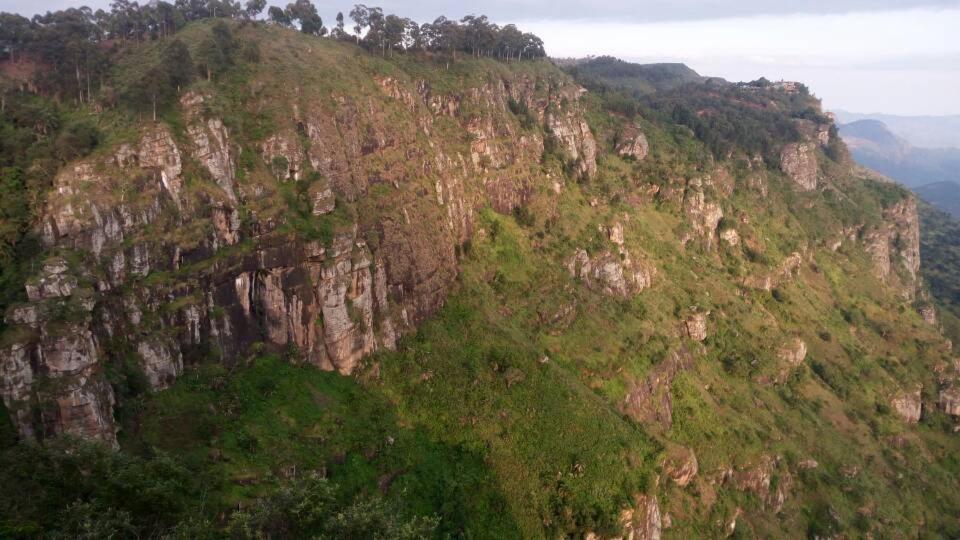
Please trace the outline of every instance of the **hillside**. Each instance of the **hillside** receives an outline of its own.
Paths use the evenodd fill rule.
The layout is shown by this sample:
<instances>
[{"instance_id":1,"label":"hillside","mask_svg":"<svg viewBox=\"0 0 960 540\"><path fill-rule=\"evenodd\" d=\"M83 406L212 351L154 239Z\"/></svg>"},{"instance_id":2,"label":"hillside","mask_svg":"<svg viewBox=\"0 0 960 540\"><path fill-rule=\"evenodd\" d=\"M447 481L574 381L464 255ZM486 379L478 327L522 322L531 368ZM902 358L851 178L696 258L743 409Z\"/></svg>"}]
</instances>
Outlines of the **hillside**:
<instances>
[{"instance_id":1,"label":"hillside","mask_svg":"<svg viewBox=\"0 0 960 540\"><path fill-rule=\"evenodd\" d=\"M0 536L444 538L954 537L960 534L958 367L923 283L917 202L907 190L855 171L833 126L810 94L761 83L675 86L642 96L588 90L546 59L436 51L401 53L249 22L197 20L173 35L118 49L98 98L71 104L21 90L5 94L4 131L4 220L22 228L0 280L5 319L0 340L0 390L6 410L0 472ZM212 43L225 55L160 94L151 83L167 59L207 58Z\"/></svg>"},{"instance_id":2,"label":"hillside","mask_svg":"<svg viewBox=\"0 0 960 540\"><path fill-rule=\"evenodd\" d=\"M704 78L684 64L678 63L637 64L607 56L603 56L576 61L569 68L577 76L615 89L628 91L640 95L654 93L658 91L669 90L690 83L703 82Z\"/></svg>"}]
</instances>

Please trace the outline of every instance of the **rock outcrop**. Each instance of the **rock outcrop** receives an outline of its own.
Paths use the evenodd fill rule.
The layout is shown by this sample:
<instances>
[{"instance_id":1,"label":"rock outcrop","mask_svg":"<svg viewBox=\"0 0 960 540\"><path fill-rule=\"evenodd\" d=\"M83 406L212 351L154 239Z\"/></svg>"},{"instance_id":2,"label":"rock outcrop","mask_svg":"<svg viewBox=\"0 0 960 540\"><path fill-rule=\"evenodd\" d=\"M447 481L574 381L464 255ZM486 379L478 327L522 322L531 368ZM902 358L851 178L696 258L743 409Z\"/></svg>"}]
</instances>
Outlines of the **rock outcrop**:
<instances>
[{"instance_id":1,"label":"rock outcrop","mask_svg":"<svg viewBox=\"0 0 960 540\"><path fill-rule=\"evenodd\" d=\"M665 431L669 430L672 424L672 400L670 394L670 389L674 379L680 372L692 369L694 364L693 354L686 348L682 347L668 354L665 359L655 366L643 381L638 381L631 384L630 388L621 405L622 411L639 422L652 427L657 427Z\"/></svg>"},{"instance_id":2,"label":"rock outcrop","mask_svg":"<svg viewBox=\"0 0 960 540\"><path fill-rule=\"evenodd\" d=\"M386 78L373 81L376 98L350 94L312 103L289 99L293 109L287 124L278 125L245 159L222 118L211 112L210 95L185 93L179 103L185 124L178 133L162 123L145 126L137 139L69 165L56 176L38 230L52 257L26 285L29 303L12 309L5 319L11 324L0 351L0 392L22 435L33 439L69 432L115 444L114 394L104 372L118 348L132 352L153 389L165 389L194 357L212 355L231 365L259 343L272 350L296 350L302 358L324 368L350 374L366 354L387 347L441 307L457 276L456 248L471 237L476 210L487 205L505 213L525 203L538 186L553 185L539 166L546 136L554 137L584 177L596 172L596 144L579 103L584 90L568 81L543 82L526 76L490 80L456 95L435 92L427 82ZM615 294L629 294L650 286L652 270L611 252L574 269L583 279ZM365 199L378 208L375 218L329 219L339 204L354 205ZM508 107L509 100L521 101L547 131L523 129ZM463 137L433 137L437 122L463 133ZM471 139L471 155L462 155L459 140Z\"/></svg>"},{"instance_id":3,"label":"rock outcrop","mask_svg":"<svg viewBox=\"0 0 960 540\"><path fill-rule=\"evenodd\" d=\"M695 454L693 450L688 448L678 447L668 451L665 466L665 471L668 477L680 487L684 487L690 484L697 475L699 468L698 462Z\"/></svg>"},{"instance_id":4,"label":"rock outcrop","mask_svg":"<svg viewBox=\"0 0 960 540\"><path fill-rule=\"evenodd\" d=\"M954 386L950 386L939 391L938 404L943 412L951 416L960 417L960 387Z\"/></svg>"},{"instance_id":5,"label":"rock outcrop","mask_svg":"<svg viewBox=\"0 0 960 540\"><path fill-rule=\"evenodd\" d=\"M791 179L800 190L811 191L817 189L818 177L818 167L815 144L810 143L788 143L782 150L780 156L780 170Z\"/></svg>"},{"instance_id":6,"label":"rock outcrop","mask_svg":"<svg viewBox=\"0 0 960 540\"><path fill-rule=\"evenodd\" d=\"M688 337L694 341L703 342L707 337L707 320L708 312L697 312L692 314L683 321L680 331L682 336Z\"/></svg>"},{"instance_id":7,"label":"rock outcrop","mask_svg":"<svg viewBox=\"0 0 960 540\"><path fill-rule=\"evenodd\" d=\"M620 140L615 149L618 155L640 161L645 159L649 152L649 144L644 133L635 126L631 126L624 131Z\"/></svg>"},{"instance_id":8,"label":"rock outcrop","mask_svg":"<svg viewBox=\"0 0 960 540\"><path fill-rule=\"evenodd\" d=\"M634 508L624 510L621 515L621 521L623 528L623 537L635 540L660 540L662 533L662 520L659 505L655 496L640 494L634 496Z\"/></svg>"},{"instance_id":9,"label":"rock outcrop","mask_svg":"<svg viewBox=\"0 0 960 540\"><path fill-rule=\"evenodd\" d=\"M779 349L778 354L778 358L792 368L799 367L803 362L807 353L807 347L805 342L801 338L796 338L791 341Z\"/></svg>"},{"instance_id":10,"label":"rock outcrop","mask_svg":"<svg viewBox=\"0 0 960 540\"><path fill-rule=\"evenodd\" d=\"M920 266L919 220L917 210L916 200L911 197L907 197L883 210L883 218L880 224L863 231L863 246L872 258L874 273L880 280L887 282L898 289L904 299L913 299L919 286L918 277Z\"/></svg>"},{"instance_id":11,"label":"rock outcrop","mask_svg":"<svg viewBox=\"0 0 960 540\"><path fill-rule=\"evenodd\" d=\"M890 402L894 413L907 423L914 424L918 423L921 417L922 409L921 389L918 388L911 392L904 392L892 398Z\"/></svg>"}]
</instances>

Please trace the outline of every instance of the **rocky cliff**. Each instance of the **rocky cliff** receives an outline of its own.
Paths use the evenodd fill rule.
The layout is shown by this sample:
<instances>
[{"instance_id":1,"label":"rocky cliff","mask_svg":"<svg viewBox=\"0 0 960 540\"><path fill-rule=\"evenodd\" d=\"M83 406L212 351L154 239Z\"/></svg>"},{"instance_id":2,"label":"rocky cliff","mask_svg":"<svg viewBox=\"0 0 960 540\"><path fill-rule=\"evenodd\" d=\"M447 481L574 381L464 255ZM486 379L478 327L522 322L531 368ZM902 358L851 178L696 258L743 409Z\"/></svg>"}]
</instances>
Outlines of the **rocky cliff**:
<instances>
[{"instance_id":1,"label":"rocky cliff","mask_svg":"<svg viewBox=\"0 0 960 540\"><path fill-rule=\"evenodd\" d=\"M212 473L217 511L227 515L302 477L324 477L407 501L411 512L437 512L452 537L495 529L501 537L721 537L729 534L898 537L952 533L959 504L952 481L959 380L951 345L940 335L922 282L916 204L904 190L851 167L836 152L835 132L814 98L793 90L716 82L650 98L627 115L612 95L589 91L549 62L372 55L356 47L273 27L237 25L238 36L261 44L263 58L235 66L218 80L192 83L154 123L134 115L89 155L70 160L53 175L32 232L43 245L0 339L0 394L21 439L48 442L63 433L102 441L124 453L146 448L189 457L190 472ZM200 43L208 29L198 24L182 32L189 43ZM144 58L132 53L120 69L134 69ZM160 45L149 42L134 50L148 56Z\"/></svg>"},{"instance_id":2,"label":"rocky cliff","mask_svg":"<svg viewBox=\"0 0 960 540\"><path fill-rule=\"evenodd\" d=\"M14 308L7 321L14 325L0 355L4 367L3 396L23 435L33 437L67 432L114 442L113 393L103 370L108 357L130 353L155 389L166 388L183 369L183 359L204 350L230 365L257 343L295 350L314 365L348 374L370 351L395 347L397 339L440 308L458 273L457 251L473 235L476 211L489 206L506 213L525 204L533 192L555 183L538 170L547 138L584 178L596 173L596 144L578 103L585 90L560 76L540 77L507 73L453 93L434 90L428 80L376 76L366 80L369 94L336 93L321 101L305 101L255 149L239 146L221 118L211 111L209 94L187 92L177 105L186 127L178 133L164 122L143 126L137 139L67 167L57 175L38 229L51 256L27 286L30 303ZM520 103L543 129L524 129L507 104ZM270 176L243 168L251 151L259 151ZM315 217L327 231L297 230L298 212ZM650 276L637 274L629 287L642 288ZM273 96L260 95L254 105L264 107ZM604 268L597 277L622 282Z\"/></svg>"}]
</instances>

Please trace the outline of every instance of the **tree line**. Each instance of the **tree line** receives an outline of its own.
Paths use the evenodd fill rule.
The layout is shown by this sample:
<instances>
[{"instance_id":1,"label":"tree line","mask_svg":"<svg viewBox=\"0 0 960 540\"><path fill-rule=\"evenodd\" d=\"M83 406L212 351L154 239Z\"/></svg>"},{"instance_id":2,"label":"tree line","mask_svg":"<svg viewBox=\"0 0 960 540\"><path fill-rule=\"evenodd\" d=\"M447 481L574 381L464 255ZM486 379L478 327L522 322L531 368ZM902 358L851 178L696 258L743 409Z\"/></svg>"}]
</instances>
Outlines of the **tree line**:
<instances>
[{"instance_id":1,"label":"tree line","mask_svg":"<svg viewBox=\"0 0 960 540\"><path fill-rule=\"evenodd\" d=\"M209 18L255 21L296 29L310 35L352 42L386 56L398 51L423 51L445 53L456 59L457 53L500 59L528 59L546 56L542 40L534 34L522 32L514 25L498 26L484 16L469 15L458 21L441 16L431 23L420 24L408 18L385 13L382 8L356 4L346 15L338 13L333 27L328 30L311 0L295 0L283 8L272 6L265 12L267 0L247 0L244 5L235 0L176 0L173 4L162 0L141 5L132 0L113 0L109 11L80 7L51 12L29 18L13 13L0 13L0 54L8 61L20 61L26 58L42 63L45 69L39 70L34 83L39 91L75 100L80 104L91 102L95 89L100 87L109 70L111 53L126 43L163 39L172 35L189 22Z\"/></svg>"}]
</instances>

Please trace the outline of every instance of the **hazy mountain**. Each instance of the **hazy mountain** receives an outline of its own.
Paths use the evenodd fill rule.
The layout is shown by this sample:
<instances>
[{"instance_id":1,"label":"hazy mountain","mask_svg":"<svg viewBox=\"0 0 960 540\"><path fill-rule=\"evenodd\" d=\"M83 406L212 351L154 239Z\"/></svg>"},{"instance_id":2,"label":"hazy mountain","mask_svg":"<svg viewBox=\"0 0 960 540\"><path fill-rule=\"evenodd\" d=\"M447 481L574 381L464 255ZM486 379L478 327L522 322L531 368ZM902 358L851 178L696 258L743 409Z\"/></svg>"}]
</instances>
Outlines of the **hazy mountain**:
<instances>
[{"instance_id":1,"label":"hazy mountain","mask_svg":"<svg viewBox=\"0 0 960 540\"><path fill-rule=\"evenodd\" d=\"M851 112L840 110L834 110L838 123L846 124L864 120L875 120L885 123L891 132L904 139L914 146L928 148L944 148L949 147L960 148L960 115L944 116L904 116L875 113L868 114Z\"/></svg>"},{"instance_id":2,"label":"hazy mountain","mask_svg":"<svg viewBox=\"0 0 960 540\"><path fill-rule=\"evenodd\" d=\"M912 145L908 140L893 133L886 124L877 120L859 120L854 122L840 126L840 133L857 162L894 179L912 188L934 183L955 181L960 182L960 149L950 148L923 148Z\"/></svg>"},{"instance_id":3,"label":"hazy mountain","mask_svg":"<svg viewBox=\"0 0 960 540\"><path fill-rule=\"evenodd\" d=\"M960 183L952 181L945 181L925 185L913 188L913 191L924 200L941 210L949 214L955 218L960 218Z\"/></svg>"}]
</instances>

